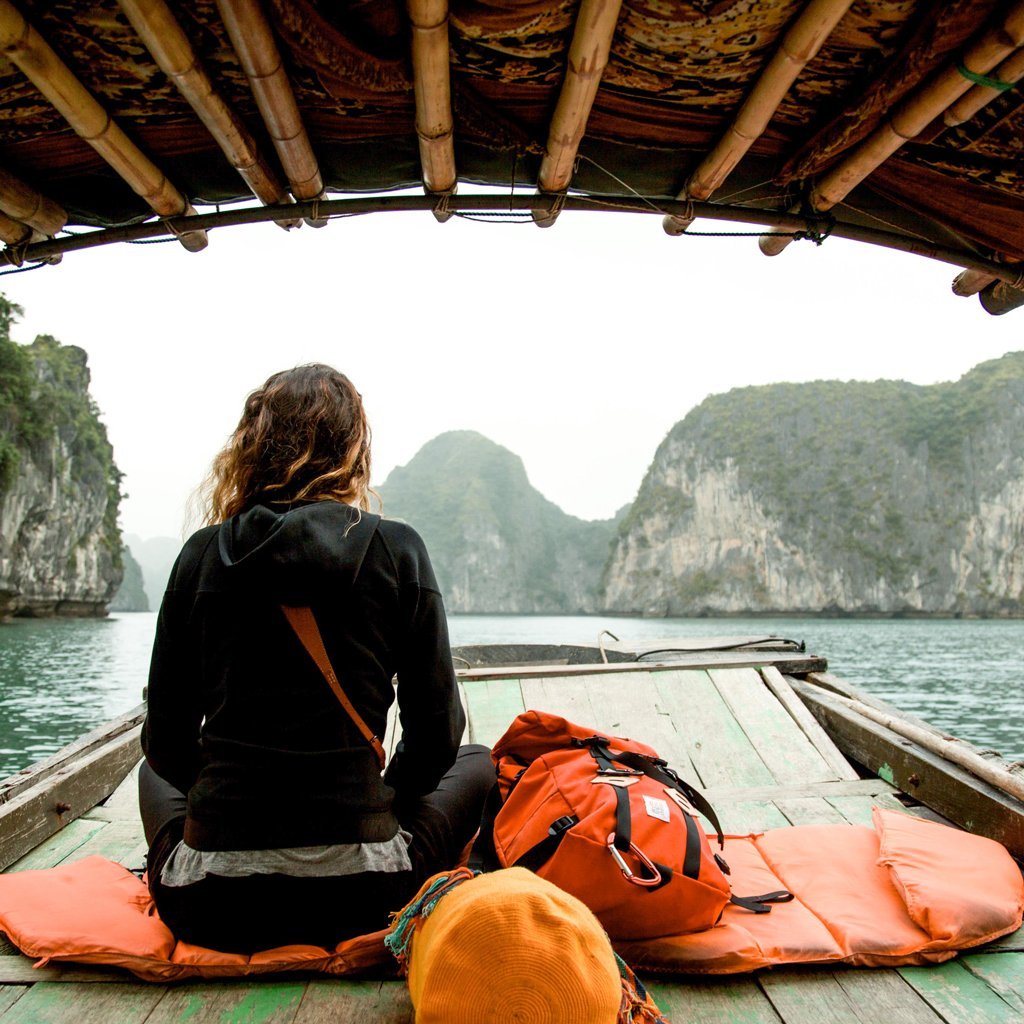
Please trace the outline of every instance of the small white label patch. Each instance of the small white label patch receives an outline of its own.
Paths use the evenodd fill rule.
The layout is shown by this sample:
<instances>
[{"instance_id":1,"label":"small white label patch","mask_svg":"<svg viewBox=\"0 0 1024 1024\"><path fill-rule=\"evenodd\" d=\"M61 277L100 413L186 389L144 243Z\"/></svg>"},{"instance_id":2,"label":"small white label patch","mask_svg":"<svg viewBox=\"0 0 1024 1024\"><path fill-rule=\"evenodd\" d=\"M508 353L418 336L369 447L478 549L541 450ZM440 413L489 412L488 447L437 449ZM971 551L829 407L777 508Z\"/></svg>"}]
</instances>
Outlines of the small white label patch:
<instances>
[{"instance_id":1,"label":"small white label patch","mask_svg":"<svg viewBox=\"0 0 1024 1024\"><path fill-rule=\"evenodd\" d=\"M667 822L670 821L669 807L667 801L646 795L643 797L648 816Z\"/></svg>"}]
</instances>

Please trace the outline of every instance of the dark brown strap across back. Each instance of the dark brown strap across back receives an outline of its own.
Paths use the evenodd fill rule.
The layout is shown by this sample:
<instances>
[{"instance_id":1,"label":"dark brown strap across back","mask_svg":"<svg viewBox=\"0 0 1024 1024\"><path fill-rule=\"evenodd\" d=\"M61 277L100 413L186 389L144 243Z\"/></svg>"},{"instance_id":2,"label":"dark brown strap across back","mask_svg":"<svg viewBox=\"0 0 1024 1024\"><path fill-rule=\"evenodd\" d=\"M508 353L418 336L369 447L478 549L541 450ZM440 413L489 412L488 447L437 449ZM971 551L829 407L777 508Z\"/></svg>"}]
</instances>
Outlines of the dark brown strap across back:
<instances>
[{"instance_id":1,"label":"dark brown strap across back","mask_svg":"<svg viewBox=\"0 0 1024 1024\"><path fill-rule=\"evenodd\" d=\"M374 750L382 771L386 763L386 756L383 745L358 712L342 688L327 654L322 637L311 608L281 605L281 608L290 625L308 653L314 661L340 703L362 735Z\"/></svg>"}]
</instances>

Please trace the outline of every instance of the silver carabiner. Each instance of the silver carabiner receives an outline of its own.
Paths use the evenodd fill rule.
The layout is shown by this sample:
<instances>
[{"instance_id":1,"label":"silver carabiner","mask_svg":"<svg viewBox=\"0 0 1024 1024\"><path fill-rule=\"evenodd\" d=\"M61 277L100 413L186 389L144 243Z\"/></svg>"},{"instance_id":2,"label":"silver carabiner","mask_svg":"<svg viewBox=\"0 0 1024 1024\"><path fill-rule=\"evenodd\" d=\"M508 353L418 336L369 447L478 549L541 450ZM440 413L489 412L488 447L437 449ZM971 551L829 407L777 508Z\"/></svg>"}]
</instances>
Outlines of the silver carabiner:
<instances>
[{"instance_id":1,"label":"silver carabiner","mask_svg":"<svg viewBox=\"0 0 1024 1024\"><path fill-rule=\"evenodd\" d=\"M615 833L611 832L608 837L606 844L613 858L627 880L632 884L647 888L653 888L662 884L662 875L656 866L634 843L630 842L629 851L652 875L649 879L636 875L628 866L621 853L614 845Z\"/></svg>"}]
</instances>

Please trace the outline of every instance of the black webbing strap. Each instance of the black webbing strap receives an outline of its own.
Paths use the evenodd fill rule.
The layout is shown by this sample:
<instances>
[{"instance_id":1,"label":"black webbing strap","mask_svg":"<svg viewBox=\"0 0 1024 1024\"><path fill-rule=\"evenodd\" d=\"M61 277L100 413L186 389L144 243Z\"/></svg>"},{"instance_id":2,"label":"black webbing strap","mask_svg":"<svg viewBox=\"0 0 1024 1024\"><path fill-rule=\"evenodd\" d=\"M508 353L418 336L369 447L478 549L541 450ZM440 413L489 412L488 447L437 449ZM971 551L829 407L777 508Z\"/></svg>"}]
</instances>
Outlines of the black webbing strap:
<instances>
[{"instance_id":1,"label":"black webbing strap","mask_svg":"<svg viewBox=\"0 0 1024 1024\"><path fill-rule=\"evenodd\" d=\"M683 872L685 876L694 879L699 877L701 858L700 831L699 827L692 815L683 813L686 831L686 842L683 866Z\"/></svg>"},{"instance_id":2,"label":"black webbing strap","mask_svg":"<svg viewBox=\"0 0 1024 1024\"><path fill-rule=\"evenodd\" d=\"M616 801L616 813L614 846L621 852L629 852L632 839L632 827L628 787L614 786Z\"/></svg>"},{"instance_id":3,"label":"black webbing strap","mask_svg":"<svg viewBox=\"0 0 1024 1024\"><path fill-rule=\"evenodd\" d=\"M789 902L793 900L793 894L784 890L780 890L769 893L755 896L742 897L731 894L730 903L758 914L770 913L773 904Z\"/></svg>"},{"instance_id":4,"label":"black webbing strap","mask_svg":"<svg viewBox=\"0 0 1024 1024\"><path fill-rule=\"evenodd\" d=\"M632 752L609 751L610 756L614 761L640 771L644 774L667 786L674 788L684 796L694 808L707 819L715 830L720 848L724 846L724 835L714 809L702 794L680 778L676 773L663 762L656 761L644 755Z\"/></svg>"},{"instance_id":5,"label":"black webbing strap","mask_svg":"<svg viewBox=\"0 0 1024 1024\"><path fill-rule=\"evenodd\" d=\"M512 866L523 867L535 872L552 857L560 844L571 828L578 824L579 818L574 815L565 815L553 822L549 828L546 837L532 847L519 857Z\"/></svg>"}]
</instances>

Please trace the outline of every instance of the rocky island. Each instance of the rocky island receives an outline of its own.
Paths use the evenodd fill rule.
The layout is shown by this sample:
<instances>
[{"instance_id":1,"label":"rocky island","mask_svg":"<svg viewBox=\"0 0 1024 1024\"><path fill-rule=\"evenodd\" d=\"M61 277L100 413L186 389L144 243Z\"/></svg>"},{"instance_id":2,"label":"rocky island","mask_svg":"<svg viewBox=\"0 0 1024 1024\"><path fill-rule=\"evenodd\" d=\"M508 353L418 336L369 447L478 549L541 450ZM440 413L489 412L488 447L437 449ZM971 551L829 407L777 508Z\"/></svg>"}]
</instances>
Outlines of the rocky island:
<instances>
[{"instance_id":1,"label":"rocky island","mask_svg":"<svg viewBox=\"0 0 1024 1024\"><path fill-rule=\"evenodd\" d=\"M62 345L50 336L40 336L28 347L14 343L9 328L21 309L0 296L0 616L103 615L123 576L121 539L117 521L121 480L105 430L90 394L86 352L77 347Z\"/></svg>"}]
</instances>

